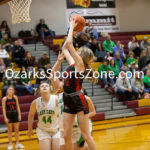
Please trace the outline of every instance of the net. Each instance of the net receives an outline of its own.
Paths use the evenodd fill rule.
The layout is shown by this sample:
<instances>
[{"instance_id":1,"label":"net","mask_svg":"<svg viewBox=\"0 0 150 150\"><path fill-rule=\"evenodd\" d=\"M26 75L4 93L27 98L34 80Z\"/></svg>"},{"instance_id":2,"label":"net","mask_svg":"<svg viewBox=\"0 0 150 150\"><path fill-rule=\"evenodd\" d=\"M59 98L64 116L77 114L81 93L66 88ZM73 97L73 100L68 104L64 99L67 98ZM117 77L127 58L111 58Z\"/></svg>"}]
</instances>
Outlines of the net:
<instances>
[{"instance_id":1,"label":"net","mask_svg":"<svg viewBox=\"0 0 150 150\"><path fill-rule=\"evenodd\" d=\"M30 22L31 20L29 13L30 7L32 0L12 0L9 2L8 3L10 7L10 9L12 16L12 24L15 24L23 22Z\"/></svg>"}]
</instances>

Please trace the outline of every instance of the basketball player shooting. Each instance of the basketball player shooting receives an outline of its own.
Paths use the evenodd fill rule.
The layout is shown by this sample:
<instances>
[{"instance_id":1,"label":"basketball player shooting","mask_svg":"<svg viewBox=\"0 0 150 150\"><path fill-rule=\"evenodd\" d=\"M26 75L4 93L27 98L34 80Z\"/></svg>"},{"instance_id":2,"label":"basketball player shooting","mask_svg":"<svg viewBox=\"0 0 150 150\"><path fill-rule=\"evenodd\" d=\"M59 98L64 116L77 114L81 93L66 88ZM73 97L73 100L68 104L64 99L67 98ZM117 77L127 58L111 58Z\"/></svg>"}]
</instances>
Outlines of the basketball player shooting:
<instances>
[{"instance_id":1,"label":"basketball player shooting","mask_svg":"<svg viewBox=\"0 0 150 150\"><path fill-rule=\"evenodd\" d=\"M64 80L64 93L63 98L64 102L63 119L64 133L64 137L66 145L66 150L73 150L72 141L71 139L72 135L72 129L74 122L76 113L78 115L79 123L82 134L83 137L87 144L88 144L89 150L96 150L96 146L94 141L90 133L89 126L89 119L87 115L84 115L89 113L88 105L84 95L81 91L83 79L83 77L80 73L82 72L84 74L87 65L88 65L92 62L94 58L94 54L93 53L90 49L85 46L81 47L77 52L73 46L73 33L77 31L74 29L79 27L84 24L79 17L81 17L80 15L77 19L71 18L70 25L70 29L65 44L64 42L63 50L68 50L70 53L73 59L71 60L73 64L69 66L66 70L66 72L70 75L65 79ZM75 74L75 73L77 72L77 78Z\"/></svg>"}]
</instances>

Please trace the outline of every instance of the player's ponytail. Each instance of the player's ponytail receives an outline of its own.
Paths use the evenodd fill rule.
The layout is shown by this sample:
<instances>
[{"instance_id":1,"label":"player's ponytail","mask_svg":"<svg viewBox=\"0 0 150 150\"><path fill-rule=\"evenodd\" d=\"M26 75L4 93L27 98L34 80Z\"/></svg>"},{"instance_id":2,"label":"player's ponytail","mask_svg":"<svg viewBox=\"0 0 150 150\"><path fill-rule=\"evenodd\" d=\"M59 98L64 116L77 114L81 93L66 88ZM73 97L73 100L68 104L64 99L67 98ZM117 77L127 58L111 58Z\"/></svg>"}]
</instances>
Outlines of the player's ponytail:
<instances>
[{"instance_id":1,"label":"player's ponytail","mask_svg":"<svg viewBox=\"0 0 150 150\"><path fill-rule=\"evenodd\" d=\"M92 69L90 65L87 65L86 69L87 71L88 70L87 72L86 70L86 75L87 74L88 74L87 78L88 76L88 81L90 82L97 83L98 81L97 77L96 79L95 77L96 73L95 75L95 70L93 68ZM89 71L90 72L89 74L88 72Z\"/></svg>"}]
</instances>

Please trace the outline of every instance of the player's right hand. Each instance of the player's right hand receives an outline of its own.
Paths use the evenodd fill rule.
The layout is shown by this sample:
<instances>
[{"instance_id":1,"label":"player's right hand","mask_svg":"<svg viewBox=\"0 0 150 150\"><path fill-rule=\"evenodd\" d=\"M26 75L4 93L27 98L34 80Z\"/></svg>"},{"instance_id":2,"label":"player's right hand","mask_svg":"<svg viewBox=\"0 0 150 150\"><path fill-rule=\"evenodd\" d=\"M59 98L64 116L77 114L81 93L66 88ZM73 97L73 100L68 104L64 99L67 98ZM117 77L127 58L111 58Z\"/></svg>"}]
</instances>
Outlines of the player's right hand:
<instances>
[{"instance_id":1,"label":"player's right hand","mask_svg":"<svg viewBox=\"0 0 150 150\"><path fill-rule=\"evenodd\" d=\"M33 134L34 136L34 132L32 130L28 130L27 132L27 136L30 138Z\"/></svg>"},{"instance_id":2,"label":"player's right hand","mask_svg":"<svg viewBox=\"0 0 150 150\"><path fill-rule=\"evenodd\" d=\"M6 124L9 123L9 122L8 118L5 118L4 120Z\"/></svg>"}]
</instances>

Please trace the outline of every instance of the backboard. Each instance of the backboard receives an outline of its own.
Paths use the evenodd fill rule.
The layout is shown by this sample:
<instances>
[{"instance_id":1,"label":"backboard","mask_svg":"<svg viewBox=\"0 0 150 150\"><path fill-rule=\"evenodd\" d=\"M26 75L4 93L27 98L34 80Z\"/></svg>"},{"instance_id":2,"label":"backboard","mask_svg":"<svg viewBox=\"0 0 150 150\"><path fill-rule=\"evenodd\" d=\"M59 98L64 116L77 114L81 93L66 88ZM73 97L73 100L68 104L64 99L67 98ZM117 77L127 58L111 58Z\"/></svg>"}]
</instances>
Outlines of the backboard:
<instances>
[{"instance_id":1,"label":"backboard","mask_svg":"<svg viewBox=\"0 0 150 150\"><path fill-rule=\"evenodd\" d=\"M12 0L0 0L0 5L1 5L10 1Z\"/></svg>"}]
</instances>

